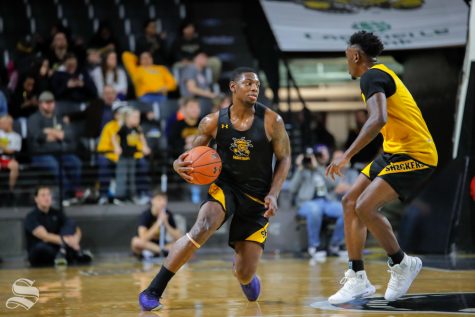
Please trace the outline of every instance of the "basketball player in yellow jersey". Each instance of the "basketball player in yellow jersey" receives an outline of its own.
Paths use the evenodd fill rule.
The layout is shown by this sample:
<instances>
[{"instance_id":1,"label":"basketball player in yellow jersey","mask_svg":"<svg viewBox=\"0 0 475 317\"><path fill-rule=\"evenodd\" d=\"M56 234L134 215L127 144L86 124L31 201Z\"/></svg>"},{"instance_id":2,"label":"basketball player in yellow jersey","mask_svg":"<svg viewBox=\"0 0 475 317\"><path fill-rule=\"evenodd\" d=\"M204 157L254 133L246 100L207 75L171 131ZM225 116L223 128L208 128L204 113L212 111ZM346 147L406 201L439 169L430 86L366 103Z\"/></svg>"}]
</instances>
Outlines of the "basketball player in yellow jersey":
<instances>
[{"instance_id":1,"label":"basketball player in yellow jersey","mask_svg":"<svg viewBox=\"0 0 475 317\"><path fill-rule=\"evenodd\" d=\"M349 258L349 268L345 273L342 288L328 299L331 304L341 304L357 298L372 296L376 290L370 283L364 270L362 255L368 229L388 254L388 265L391 276L384 296L387 301L395 301L405 294L422 267L422 263L419 258L406 255L400 247L389 222L378 210L383 205L398 198L404 201L412 196L428 179L436 167L438 158L436 148L426 124L416 103L408 90L395 73L384 65L377 63L376 59L384 49L383 45L379 38L371 33L360 31L351 36L346 53L349 72L353 78L360 78L360 85L363 99L369 112L369 118L356 139L347 150L341 159L336 159L327 167L326 174L332 178L336 175L341 176L340 170L357 153L381 132L384 138L383 148L385 152L363 169L356 182L342 200L344 211L345 237Z\"/></svg>"}]
</instances>

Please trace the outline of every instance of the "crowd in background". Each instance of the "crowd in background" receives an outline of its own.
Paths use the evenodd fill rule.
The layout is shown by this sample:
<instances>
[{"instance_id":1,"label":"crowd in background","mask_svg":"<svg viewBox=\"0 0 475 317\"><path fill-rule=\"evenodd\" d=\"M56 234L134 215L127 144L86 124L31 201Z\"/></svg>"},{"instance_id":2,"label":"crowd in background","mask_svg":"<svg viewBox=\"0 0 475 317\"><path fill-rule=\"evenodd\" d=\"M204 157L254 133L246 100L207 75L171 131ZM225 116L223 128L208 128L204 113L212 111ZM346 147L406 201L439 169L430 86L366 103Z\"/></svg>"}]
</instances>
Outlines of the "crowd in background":
<instances>
[{"instance_id":1,"label":"crowd in background","mask_svg":"<svg viewBox=\"0 0 475 317\"><path fill-rule=\"evenodd\" d=\"M105 21L100 24L96 33L89 40L80 40L71 36L71 30L59 23L52 25L50 33L46 35L26 38L18 42L8 64L0 72L0 169L8 172L8 188L3 188L9 201L14 201L16 183L21 171L20 167L23 162L32 168L47 172L57 183L61 179L63 202L65 206L83 201L92 193L82 178L86 153L98 154L97 159L92 160L97 168L98 202L102 204L112 202L123 205L129 197L137 203L144 204L150 201L149 156L159 150L147 144L147 140L155 140L161 137L166 141L171 140L174 156L186 149L191 135L188 125L196 126L200 119L224 102L230 102L220 92L216 81L220 78L221 63L218 58L207 55L195 26L191 21L183 21L178 34L174 39L167 38L167 30L158 33L156 20L144 21L142 35L138 33L134 52L123 50L111 26ZM158 110L168 106L172 109L169 117L163 118ZM191 196L194 202L199 202L199 193L195 187ZM192 111L188 111L190 101L199 106ZM178 111L175 104L180 99Z\"/></svg>"}]
</instances>

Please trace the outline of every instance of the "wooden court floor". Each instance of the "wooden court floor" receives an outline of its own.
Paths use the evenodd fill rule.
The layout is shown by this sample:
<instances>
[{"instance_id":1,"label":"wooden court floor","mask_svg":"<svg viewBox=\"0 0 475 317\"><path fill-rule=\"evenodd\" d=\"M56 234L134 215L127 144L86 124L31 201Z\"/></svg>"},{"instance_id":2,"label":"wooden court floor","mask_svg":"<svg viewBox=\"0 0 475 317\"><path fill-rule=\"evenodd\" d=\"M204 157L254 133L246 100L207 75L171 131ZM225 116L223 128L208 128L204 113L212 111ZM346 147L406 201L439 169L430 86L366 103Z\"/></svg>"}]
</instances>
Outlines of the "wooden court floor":
<instances>
[{"instance_id":1,"label":"wooden court floor","mask_svg":"<svg viewBox=\"0 0 475 317\"><path fill-rule=\"evenodd\" d=\"M262 261L258 272L263 281L261 296L257 303L247 303L237 282L231 273L231 258L199 257L182 269L170 283L163 300L164 308L158 312L141 313L137 303L137 294L147 286L159 268L159 264L145 264L127 259L108 260L89 267L71 267L61 270L52 268L40 269L0 269L0 297L2 301L0 316L32 316L36 317L77 316L146 316L179 317L296 316L434 316L438 310L437 316L475 315L475 271L448 271L425 268L411 288L409 296L403 301L389 304L380 298L384 293L389 277L384 262L366 262L366 269L370 279L377 289L375 298L337 307L329 305L326 298L336 291L347 263L335 258L330 258L324 263L310 263L305 259L283 258L267 258ZM12 309L15 302L11 284L22 278L35 282L32 286L39 288L38 297L17 296L35 303L28 311L20 306ZM463 313L440 312L447 305L456 306L455 310ZM418 294L431 294L432 298Z\"/></svg>"}]
</instances>

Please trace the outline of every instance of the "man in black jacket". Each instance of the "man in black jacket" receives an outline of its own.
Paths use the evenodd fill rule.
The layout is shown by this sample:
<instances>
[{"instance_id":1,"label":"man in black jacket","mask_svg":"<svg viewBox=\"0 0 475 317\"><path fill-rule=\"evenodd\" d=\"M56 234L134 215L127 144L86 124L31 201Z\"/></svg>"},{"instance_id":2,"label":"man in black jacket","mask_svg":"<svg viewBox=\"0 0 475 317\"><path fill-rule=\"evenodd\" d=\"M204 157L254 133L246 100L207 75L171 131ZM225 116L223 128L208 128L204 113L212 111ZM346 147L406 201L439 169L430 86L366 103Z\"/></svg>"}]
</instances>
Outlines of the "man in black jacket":
<instances>
[{"instance_id":1,"label":"man in black jacket","mask_svg":"<svg viewBox=\"0 0 475 317\"><path fill-rule=\"evenodd\" d=\"M52 208L52 195L49 187L45 186L39 186L35 192L35 198L36 206L26 217L24 221L24 226L26 237L29 263L34 266L66 265L71 262L81 264L89 263L92 259L91 252L81 250L80 243L82 234L80 229L73 220L69 218L61 211Z\"/></svg>"}]
</instances>

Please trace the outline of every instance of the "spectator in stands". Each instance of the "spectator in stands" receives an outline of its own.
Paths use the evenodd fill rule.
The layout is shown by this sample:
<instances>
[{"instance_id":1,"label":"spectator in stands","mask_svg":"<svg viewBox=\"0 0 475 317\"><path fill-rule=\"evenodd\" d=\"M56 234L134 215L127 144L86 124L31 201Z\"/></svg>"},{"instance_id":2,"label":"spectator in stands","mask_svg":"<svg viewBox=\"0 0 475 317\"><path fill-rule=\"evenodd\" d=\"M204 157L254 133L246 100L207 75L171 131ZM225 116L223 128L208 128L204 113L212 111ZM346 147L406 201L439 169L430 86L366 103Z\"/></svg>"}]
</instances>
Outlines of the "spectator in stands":
<instances>
[{"instance_id":1,"label":"spectator in stands","mask_svg":"<svg viewBox=\"0 0 475 317\"><path fill-rule=\"evenodd\" d=\"M106 123L101 132L96 150L99 152L98 159L99 190L100 196L98 203L101 205L107 204L112 197L112 193L109 192L111 181L115 172L116 164L118 160L118 155L114 153L114 147L112 141L116 136L123 122L123 112L126 108L126 102L114 102L112 106L113 115L113 119L107 123Z\"/></svg>"},{"instance_id":2,"label":"spectator in stands","mask_svg":"<svg viewBox=\"0 0 475 317\"><path fill-rule=\"evenodd\" d=\"M166 34L164 32L158 33L157 30L157 22L153 19L148 19L144 24L144 33L138 37L137 41L136 50L138 52L149 51L152 55L153 59L156 64L163 65L169 65L168 60L165 43Z\"/></svg>"},{"instance_id":3,"label":"spectator in stands","mask_svg":"<svg viewBox=\"0 0 475 317\"><path fill-rule=\"evenodd\" d=\"M180 92L183 97L188 97L193 96L199 99L202 114L206 115L211 112L213 104L213 99L219 97L219 95L211 90L212 83L206 75L206 70L208 58L205 52L200 51L194 56L193 63L187 66L185 66L181 73L180 84Z\"/></svg>"},{"instance_id":4,"label":"spectator in stands","mask_svg":"<svg viewBox=\"0 0 475 317\"><path fill-rule=\"evenodd\" d=\"M103 96L90 102L88 107L83 111L70 114L66 118L72 122L83 122L85 127L82 136L95 139L99 137L105 125L114 118L112 108L113 103L117 100L117 94L114 88L109 85L105 85L103 91Z\"/></svg>"},{"instance_id":5,"label":"spectator in stands","mask_svg":"<svg viewBox=\"0 0 475 317\"><path fill-rule=\"evenodd\" d=\"M175 79L166 66L158 65L154 65L151 53L147 51L141 52L139 61L135 54L125 51L122 56L123 63L134 85L136 96L142 101L146 103L162 102L166 100L168 92L175 90L177 85Z\"/></svg>"},{"instance_id":6,"label":"spectator in stands","mask_svg":"<svg viewBox=\"0 0 475 317\"><path fill-rule=\"evenodd\" d=\"M185 151L190 150L194 138L198 132L198 127L201 114L200 106L198 100L192 97L186 97L179 101L181 105L180 111L183 116L183 118L176 121L170 128L170 132L168 138L168 145L173 152L173 156L176 158Z\"/></svg>"},{"instance_id":7,"label":"spectator in stands","mask_svg":"<svg viewBox=\"0 0 475 317\"><path fill-rule=\"evenodd\" d=\"M182 105L180 111L183 116L183 120L176 120L170 128L168 139L169 148L173 151L172 154L174 158L178 157L182 153L192 148L192 142L198 133L198 127L201 113L199 101L192 97L186 97L180 102ZM189 184L189 186L191 193L191 199L193 203L198 204L201 200L201 186Z\"/></svg>"},{"instance_id":8,"label":"spectator in stands","mask_svg":"<svg viewBox=\"0 0 475 317\"><path fill-rule=\"evenodd\" d=\"M298 215L305 218L307 226L308 242L308 251L314 260L321 260L325 258L327 254L327 248L320 243L320 233L324 216L336 219L336 223L329 246L331 250L339 250L340 246L344 243L344 234L343 209L340 201L334 200L330 197L324 176L317 170L318 162L313 152L310 148L305 154L300 154L296 160L297 169L292 178L290 184L290 189L291 193L296 195L296 201L298 209Z\"/></svg>"},{"instance_id":9,"label":"spectator in stands","mask_svg":"<svg viewBox=\"0 0 475 317\"><path fill-rule=\"evenodd\" d=\"M86 52L86 65L85 69L90 75L95 69L100 68L102 61L102 59L101 54L99 50L94 48L88 48Z\"/></svg>"},{"instance_id":10,"label":"spectator in stands","mask_svg":"<svg viewBox=\"0 0 475 317\"><path fill-rule=\"evenodd\" d=\"M97 50L100 54L106 51L113 51L120 52L121 50L118 39L115 36L113 32L109 22L104 20L100 22L99 27L97 31L93 36L89 42L88 47Z\"/></svg>"},{"instance_id":11,"label":"spectator in stands","mask_svg":"<svg viewBox=\"0 0 475 317\"><path fill-rule=\"evenodd\" d=\"M180 30L181 32L172 45L173 62L187 63L191 63L193 59L197 52L202 50L203 48L202 42L200 37L196 30L194 23L186 19L182 24Z\"/></svg>"},{"instance_id":12,"label":"spectator in stands","mask_svg":"<svg viewBox=\"0 0 475 317\"><path fill-rule=\"evenodd\" d=\"M34 75L27 74L18 86L11 99L11 103L10 112L13 118L25 117L26 118L38 111L38 105L37 92L35 86L36 81Z\"/></svg>"},{"instance_id":13,"label":"spectator in stands","mask_svg":"<svg viewBox=\"0 0 475 317\"><path fill-rule=\"evenodd\" d=\"M373 160L380 150L383 142L383 136L379 133L376 138L375 138L359 152L351 158L351 164L355 169L362 170L367 164ZM368 114L366 110L359 110L355 112L355 121L356 127L349 131L345 145L345 150L349 147L357 137L363 126L368 118Z\"/></svg>"},{"instance_id":14,"label":"spectator in stands","mask_svg":"<svg viewBox=\"0 0 475 317\"><path fill-rule=\"evenodd\" d=\"M50 188L46 186L39 186L35 191L35 200L36 206L26 217L24 221L24 228L26 236L28 256L29 261L32 267L59 265L66 265L69 263L86 264L92 262L92 254L88 251L82 249L80 243L82 235L80 228L76 225L75 221L66 216L63 212L52 208L52 196Z\"/></svg>"},{"instance_id":15,"label":"spectator in stands","mask_svg":"<svg viewBox=\"0 0 475 317\"><path fill-rule=\"evenodd\" d=\"M196 30L195 24L189 20L185 20L181 26L181 32L179 37L177 37L172 45L172 56L174 67L181 68L192 63L195 56L204 49L202 41ZM220 76L222 63L218 57L209 57L206 62L206 66L210 67L212 74L211 82L217 82Z\"/></svg>"},{"instance_id":16,"label":"spectator in stands","mask_svg":"<svg viewBox=\"0 0 475 317\"><path fill-rule=\"evenodd\" d=\"M101 63L100 67L97 67L90 73L93 80L97 89L98 94L101 96L103 95L104 86L108 85L112 86L115 90L119 99L124 100L127 94L127 90L128 86L126 73L122 68L118 66L117 59L117 53L114 51L106 51L103 55L101 59Z\"/></svg>"},{"instance_id":17,"label":"spectator in stands","mask_svg":"<svg viewBox=\"0 0 475 317\"><path fill-rule=\"evenodd\" d=\"M45 91L39 97L39 111L28 118L28 141L29 149L32 153L32 164L40 168L48 170L58 181L61 173L65 197L64 205L68 205L81 199L83 193L80 189L81 167L81 160L74 154L69 152L74 150L76 145L75 136L69 124L63 122L62 118L55 113L55 101L54 96L50 91ZM62 168L60 174L60 166Z\"/></svg>"},{"instance_id":18,"label":"spectator in stands","mask_svg":"<svg viewBox=\"0 0 475 317\"><path fill-rule=\"evenodd\" d=\"M68 48L68 41L65 33L61 32L58 32L53 35L48 56L50 66L53 70L57 70L65 61L67 55L69 51Z\"/></svg>"},{"instance_id":19,"label":"spectator in stands","mask_svg":"<svg viewBox=\"0 0 475 317\"><path fill-rule=\"evenodd\" d=\"M173 215L167 208L167 203L168 201L166 193L157 190L153 194L151 201L151 207L143 212L139 217L138 235L132 238L131 243L132 252L137 256L147 258L160 255L167 256L170 246L181 237L183 233L178 229ZM171 241L166 240L168 235L171 239Z\"/></svg>"},{"instance_id":20,"label":"spectator in stands","mask_svg":"<svg viewBox=\"0 0 475 317\"><path fill-rule=\"evenodd\" d=\"M87 72L81 71L78 66L77 57L73 54L67 54L65 58L64 65L54 72L51 82L52 89L57 99L62 101L79 102L86 102L96 97L97 97L97 91L94 83Z\"/></svg>"},{"instance_id":21,"label":"spectator in stands","mask_svg":"<svg viewBox=\"0 0 475 317\"><path fill-rule=\"evenodd\" d=\"M23 77L26 73L30 72L36 58L35 55L33 44L30 37L26 36L18 41L16 44L14 53L13 54L13 64L14 68L10 74L10 78L9 88L13 91L17 89L19 79Z\"/></svg>"},{"instance_id":22,"label":"spectator in stands","mask_svg":"<svg viewBox=\"0 0 475 317\"><path fill-rule=\"evenodd\" d=\"M330 152L327 146L323 144L316 144L318 145L314 146L313 151L316 157L318 165L317 168L322 175L324 174L326 166L327 166L330 161L331 155L330 157Z\"/></svg>"},{"instance_id":23,"label":"spectator in stands","mask_svg":"<svg viewBox=\"0 0 475 317\"><path fill-rule=\"evenodd\" d=\"M315 131L316 136L316 140L318 144L324 144L329 150L331 153L335 148L335 139L333 135L328 131L326 126L327 120L327 113L325 112L320 112L318 113L317 113L315 118L317 123Z\"/></svg>"},{"instance_id":24,"label":"spectator in stands","mask_svg":"<svg viewBox=\"0 0 475 317\"><path fill-rule=\"evenodd\" d=\"M22 141L20 135L13 131L13 120L11 116L7 115L2 115L4 116L0 116L0 170L5 169L9 170L9 198L13 200L13 194L15 185L19 175L19 165L15 158L15 154L21 150Z\"/></svg>"},{"instance_id":25,"label":"spectator in stands","mask_svg":"<svg viewBox=\"0 0 475 317\"><path fill-rule=\"evenodd\" d=\"M143 205L149 202L146 188L136 188L136 183L137 165L141 163L139 159L150 154L150 150L148 146L141 127L140 126L140 113L137 109L129 108L124 113L124 123L117 132L117 137L112 137L112 142L114 149L114 153L119 157L116 169L116 199L113 201L120 206L129 197L134 197L134 202Z\"/></svg>"},{"instance_id":26,"label":"spectator in stands","mask_svg":"<svg viewBox=\"0 0 475 317\"><path fill-rule=\"evenodd\" d=\"M39 94L44 91L49 90L51 89L50 84L51 78L54 72L51 68L50 65L49 60L46 58L40 58L37 62L37 64L35 68L36 72L35 79L35 91L38 95Z\"/></svg>"}]
</instances>

